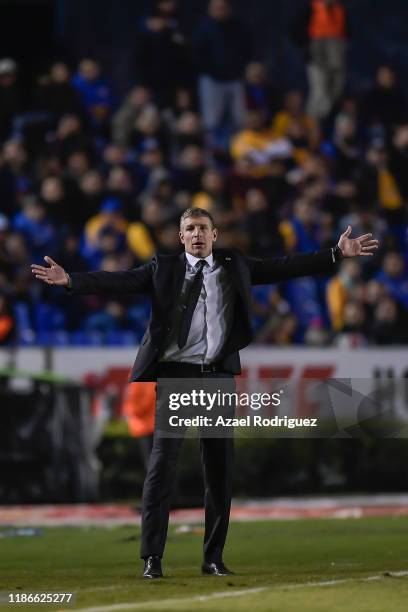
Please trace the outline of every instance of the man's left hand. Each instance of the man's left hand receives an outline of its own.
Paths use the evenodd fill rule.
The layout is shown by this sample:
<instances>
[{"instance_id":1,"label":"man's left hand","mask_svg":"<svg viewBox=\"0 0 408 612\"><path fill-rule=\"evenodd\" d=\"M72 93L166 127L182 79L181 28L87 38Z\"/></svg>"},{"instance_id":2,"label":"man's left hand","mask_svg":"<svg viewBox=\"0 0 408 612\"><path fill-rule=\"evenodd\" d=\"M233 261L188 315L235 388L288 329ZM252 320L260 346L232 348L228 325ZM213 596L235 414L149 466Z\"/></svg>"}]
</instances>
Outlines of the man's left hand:
<instances>
[{"instance_id":1,"label":"man's left hand","mask_svg":"<svg viewBox=\"0 0 408 612\"><path fill-rule=\"evenodd\" d=\"M378 248L380 242L376 239L372 239L372 234L369 233L353 239L349 237L352 231L351 226L348 226L346 231L341 236L339 240L338 245L342 253L343 257L368 256L374 255L374 251Z\"/></svg>"}]
</instances>

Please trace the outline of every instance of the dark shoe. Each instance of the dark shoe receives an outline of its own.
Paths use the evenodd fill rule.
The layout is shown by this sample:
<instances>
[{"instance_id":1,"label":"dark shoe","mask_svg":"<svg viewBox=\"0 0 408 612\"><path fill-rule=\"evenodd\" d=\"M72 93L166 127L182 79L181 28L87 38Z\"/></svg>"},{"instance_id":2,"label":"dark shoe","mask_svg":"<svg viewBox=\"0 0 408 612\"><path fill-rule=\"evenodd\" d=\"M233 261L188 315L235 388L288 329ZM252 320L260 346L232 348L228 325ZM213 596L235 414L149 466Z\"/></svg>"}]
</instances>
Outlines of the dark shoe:
<instances>
[{"instance_id":1,"label":"dark shoe","mask_svg":"<svg viewBox=\"0 0 408 612\"><path fill-rule=\"evenodd\" d=\"M217 576L222 576L233 575L233 572L228 569L222 562L209 562L211 563L204 562L201 569L203 574Z\"/></svg>"},{"instance_id":2,"label":"dark shoe","mask_svg":"<svg viewBox=\"0 0 408 612\"><path fill-rule=\"evenodd\" d=\"M150 556L145 559L145 563L143 575L143 578L154 579L163 577L161 565L161 561L160 557L156 556Z\"/></svg>"}]
</instances>

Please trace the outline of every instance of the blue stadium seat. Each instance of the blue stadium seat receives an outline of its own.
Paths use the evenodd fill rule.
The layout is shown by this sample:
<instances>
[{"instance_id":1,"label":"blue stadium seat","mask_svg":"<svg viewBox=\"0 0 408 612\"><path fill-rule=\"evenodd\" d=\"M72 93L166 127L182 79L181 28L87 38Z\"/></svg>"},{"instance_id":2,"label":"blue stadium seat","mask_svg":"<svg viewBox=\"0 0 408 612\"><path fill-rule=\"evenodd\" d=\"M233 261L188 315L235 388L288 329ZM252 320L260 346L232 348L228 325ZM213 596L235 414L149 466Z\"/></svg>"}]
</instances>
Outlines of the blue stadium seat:
<instances>
[{"instance_id":1,"label":"blue stadium seat","mask_svg":"<svg viewBox=\"0 0 408 612\"><path fill-rule=\"evenodd\" d=\"M103 334L99 332L87 332L80 330L73 332L69 335L69 341L72 346L101 346L104 344L103 339Z\"/></svg>"},{"instance_id":2,"label":"blue stadium seat","mask_svg":"<svg viewBox=\"0 0 408 612\"><path fill-rule=\"evenodd\" d=\"M148 300L144 300L135 304L129 308L128 313L128 319L131 324L133 330L138 336L140 332L142 336L149 322L151 308Z\"/></svg>"},{"instance_id":3,"label":"blue stadium seat","mask_svg":"<svg viewBox=\"0 0 408 612\"><path fill-rule=\"evenodd\" d=\"M54 305L39 301L34 305L33 309L34 327L38 333L49 331L64 330L65 326L66 318L65 314L62 309Z\"/></svg>"},{"instance_id":4,"label":"blue stadium seat","mask_svg":"<svg viewBox=\"0 0 408 612\"><path fill-rule=\"evenodd\" d=\"M318 295L318 284L314 278L307 277L300 279L290 281L285 284L285 295L288 300L292 310L298 318L300 324L303 328L307 328L311 322L317 319L322 320L324 318Z\"/></svg>"},{"instance_id":5,"label":"blue stadium seat","mask_svg":"<svg viewBox=\"0 0 408 612\"><path fill-rule=\"evenodd\" d=\"M16 340L19 345L28 346L35 344L35 332L34 334L31 318L30 308L28 304L24 302L16 301L13 306L13 310L16 326Z\"/></svg>"},{"instance_id":6,"label":"blue stadium seat","mask_svg":"<svg viewBox=\"0 0 408 612\"><path fill-rule=\"evenodd\" d=\"M70 338L68 332L67 332L63 330L56 330L58 331L51 332L52 344L55 346L69 346L70 342Z\"/></svg>"},{"instance_id":7,"label":"blue stadium seat","mask_svg":"<svg viewBox=\"0 0 408 612\"><path fill-rule=\"evenodd\" d=\"M106 333L105 337L105 341L107 345L114 346L137 346L137 339L134 333L130 331L111 331Z\"/></svg>"}]
</instances>

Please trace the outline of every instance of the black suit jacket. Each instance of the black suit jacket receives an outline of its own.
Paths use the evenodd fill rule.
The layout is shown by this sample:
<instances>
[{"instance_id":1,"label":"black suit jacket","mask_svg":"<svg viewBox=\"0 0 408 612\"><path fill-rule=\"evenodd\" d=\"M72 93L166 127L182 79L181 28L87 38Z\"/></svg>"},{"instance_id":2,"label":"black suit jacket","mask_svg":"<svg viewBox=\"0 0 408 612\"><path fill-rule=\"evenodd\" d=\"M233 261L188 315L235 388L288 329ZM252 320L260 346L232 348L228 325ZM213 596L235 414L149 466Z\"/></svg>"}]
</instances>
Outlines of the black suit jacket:
<instances>
[{"instance_id":1,"label":"black suit jacket","mask_svg":"<svg viewBox=\"0 0 408 612\"><path fill-rule=\"evenodd\" d=\"M129 381L154 381L157 377L157 365L171 329L174 309L176 308L185 277L186 259L184 253L180 255L156 255L150 262L132 270L121 272L104 272L74 273L70 274L72 283L71 294L118 294L133 293L149 295L152 300L152 309L150 321L141 343ZM335 268L331 249L313 253L266 259L259 259L248 257L236 250L222 249L214 251L214 258L224 266L237 292L237 297L232 327L219 359L226 372L238 375L241 371L239 350L247 346L252 340L252 334L250 318L251 294L251 285L258 285L274 283L312 274L330 274Z\"/></svg>"}]
</instances>

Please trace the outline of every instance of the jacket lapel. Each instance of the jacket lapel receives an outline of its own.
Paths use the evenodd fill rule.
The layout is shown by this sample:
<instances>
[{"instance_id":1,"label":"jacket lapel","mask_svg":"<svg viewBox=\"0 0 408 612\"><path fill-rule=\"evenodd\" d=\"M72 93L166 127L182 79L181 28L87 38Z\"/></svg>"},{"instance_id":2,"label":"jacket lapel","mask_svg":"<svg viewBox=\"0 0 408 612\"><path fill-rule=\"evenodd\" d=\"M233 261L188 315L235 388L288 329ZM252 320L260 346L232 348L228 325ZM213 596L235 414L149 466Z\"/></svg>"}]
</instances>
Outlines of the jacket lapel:
<instances>
[{"instance_id":1,"label":"jacket lapel","mask_svg":"<svg viewBox=\"0 0 408 612\"><path fill-rule=\"evenodd\" d=\"M214 251L213 255L217 262L218 262L224 267L228 274L228 275L244 302L244 304L247 304L248 300L242 278L236 265L232 254L224 253L221 251Z\"/></svg>"},{"instance_id":2,"label":"jacket lapel","mask_svg":"<svg viewBox=\"0 0 408 612\"><path fill-rule=\"evenodd\" d=\"M186 263L186 257L183 251L177 259L174 272L173 283L173 293L174 303L178 303L179 297L180 297L185 277Z\"/></svg>"}]
</instances>

